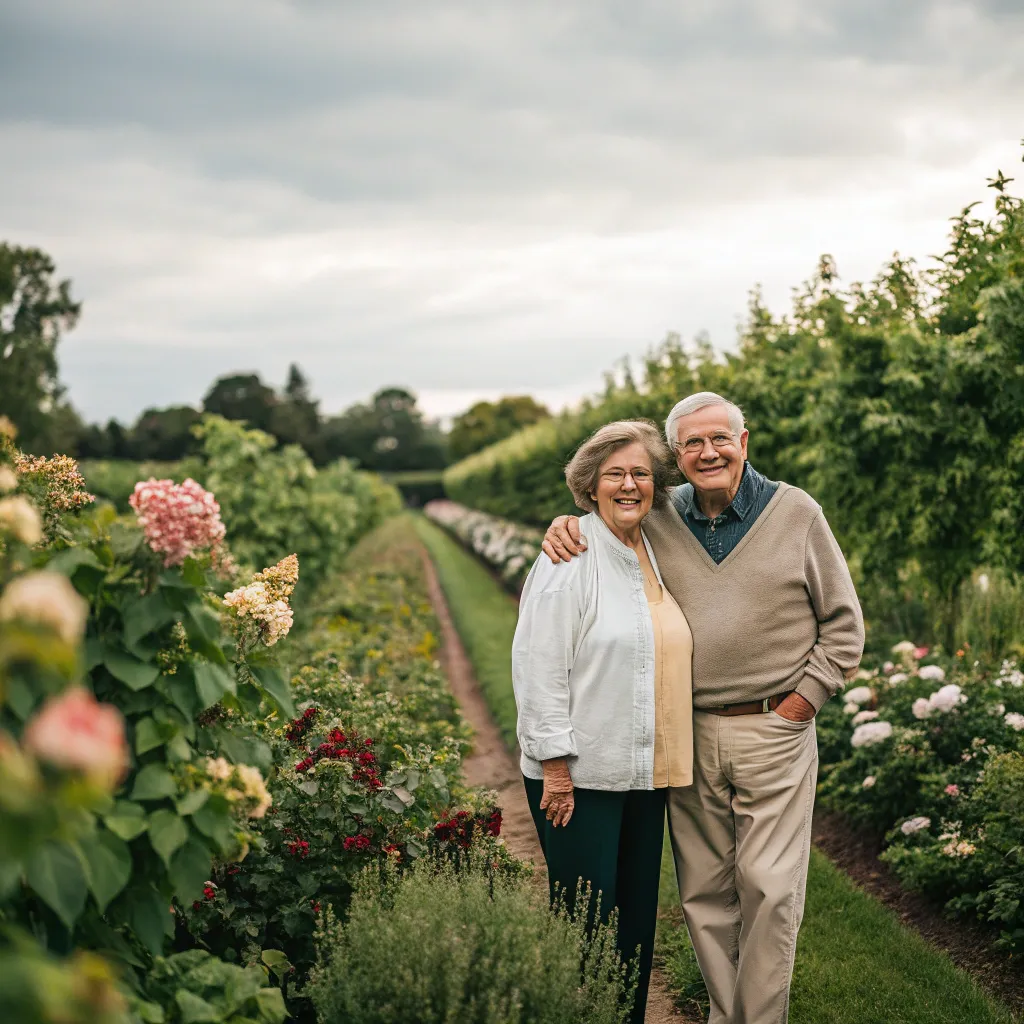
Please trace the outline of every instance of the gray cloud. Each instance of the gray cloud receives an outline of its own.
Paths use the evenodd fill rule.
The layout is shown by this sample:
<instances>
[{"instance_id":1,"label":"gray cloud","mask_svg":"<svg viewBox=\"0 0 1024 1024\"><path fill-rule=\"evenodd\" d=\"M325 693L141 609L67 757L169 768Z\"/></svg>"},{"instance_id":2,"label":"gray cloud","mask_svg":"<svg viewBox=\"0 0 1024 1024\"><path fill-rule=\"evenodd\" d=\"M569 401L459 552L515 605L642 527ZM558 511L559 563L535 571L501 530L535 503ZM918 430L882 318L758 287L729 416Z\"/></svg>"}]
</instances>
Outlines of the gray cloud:
<instances>
[{"instance_id":1,"label":"gray cloud","mask_svg":"<svg viewBox=\"0 0 1024 1024\"><path fill-rule=\"evenodd\" d=\"M79 0L16 4L0 4L0 144L17 158L0 163L0 237L48 248L85 302L85 316L63 352L73 399L91 416L133 415L144 405L197 399L214 374L246 366L280 379L290 359L301 362L330 407L395 380L431 391L592 387L615 358L657 341L667 328L708 329L719 344L729 343L748 288L759 280L777 304L828 249L850 276L870 275L895 247L919 255L939 247L946 217L980 193L984 175L1015 160L1024 104L1024 68L1018 58L1024 18L1014 0L979 2L788 0L525 3L271 2L267 0L183 0L174 4Z\"/></svg>"}]
</instances>

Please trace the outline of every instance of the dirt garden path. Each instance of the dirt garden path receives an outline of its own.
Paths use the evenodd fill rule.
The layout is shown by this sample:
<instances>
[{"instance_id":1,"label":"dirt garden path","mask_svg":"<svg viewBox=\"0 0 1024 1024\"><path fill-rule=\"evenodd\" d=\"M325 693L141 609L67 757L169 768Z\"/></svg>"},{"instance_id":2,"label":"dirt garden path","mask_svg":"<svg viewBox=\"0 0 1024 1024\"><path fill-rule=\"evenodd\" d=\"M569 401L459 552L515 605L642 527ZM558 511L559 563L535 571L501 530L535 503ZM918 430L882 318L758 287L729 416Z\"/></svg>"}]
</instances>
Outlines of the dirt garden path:
<instances>
[{"instance_id":1,"label":"dirt garden path","mask_svg":"<svg viewBox=\"0 0 1024 1024\"><path fill-rule=\"evenodd\" d=\"M509 849L515 856L534 864L538 881L546 885L546 871L536 832L526 799L517 760L506 748L478 686L472 667L453 622L432 561L424 550L423 555L429 594L441 628L441 661L452 690L475 734L474 748L463 764L468 783L497 791L503 815L502 834ZM701 1018L684 1016L675 1009L663 975L656 967L652 978L645 1024L698 1022Z\"/></svg>"}]
</instances>

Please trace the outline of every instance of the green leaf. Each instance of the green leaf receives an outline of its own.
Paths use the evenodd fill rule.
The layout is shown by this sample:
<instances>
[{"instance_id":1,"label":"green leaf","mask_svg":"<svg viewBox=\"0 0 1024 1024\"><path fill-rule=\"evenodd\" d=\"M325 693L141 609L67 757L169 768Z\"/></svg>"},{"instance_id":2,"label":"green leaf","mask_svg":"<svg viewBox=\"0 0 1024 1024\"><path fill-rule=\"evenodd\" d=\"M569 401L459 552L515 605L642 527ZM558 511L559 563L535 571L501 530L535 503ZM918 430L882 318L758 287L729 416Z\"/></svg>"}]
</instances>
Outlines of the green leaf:
<instances>
[{"instance_id":1,"label":"green leaf","mask_svg":"<svg viewBox=\"0 0 1024 1024\"><path fill-rule=\"evenodd\" d=\"M281 674L274 666L256 664L249 667L263 690L270 698L284 717L293 718L296 713L291 691L288 683Z\"/></svg>"},{"instance_id":2,"label":"green leaf","mask_svg":"<svg viewBox=\"0 0 1024 1024\"><path fill-rule=\"evenodd\" d=\"M169 911L169 900L153 886L141 891L134 891L134 886L129 892L132 898L129 919L136 935L151 954L155 956L161 955L168 933L173 927L174 918Z\"/></svg>"},{"instance_id":3,"label":"green leaf","mask_svg":"<svg viewBox=\"0 0 1024 1024\"><path fill-rule=\"evenodd\" d=\"M256 995L256 1002L258 1007L259 1019L264 1024L283 1024L288 1014L282 992L279 988L263 988Z\"/></svg>"},{"instance_id":4,"label":"green leaf","mask_svg":"<svg viewBox=\"0 0 1024 1024\"><path fill-rule=\"evenodd\" d=\"M137 723L135 730L135 745L136 753L140 755L145 753L162 745L164 741L161 728L152 717L146 717Z\"/></svg>"},{"instance_id":5,"label":"green leaf","mask_svg":"<svg viewBox=\"0 0 1024 1024\"><path fill-rule=\"evenodd\" d=\"M202 841L193 834L182 847L172 857L168 872L178 900L184 905L188 905L197 898L210 875L212 863L212 854Z\"/></svg>"},{"instance_id":6,"label":"green leaf","mask_svg":"<svg viewBox=\"0 0 1024 1024\"><path fill-rule=\"evenodd\" d=\"M180 710L187 719L191 720L199 710L195 684L191 667L187 665L180 665L175 675L162 677L162 684L174 706Z\"/></svg>"},{"instance_id":7,"label":"green leaf","mask_svg":"<svg viewBox=\"0 0 1024 1024\"><path fill-rule=\"evenodd\" d=\"M192 821L195 828L213 841L219 850L228 850L232 846L237 828L231 805L223 795L212 794L202 807L193 812Z\"/></svg>"},{"instance_id":8,"label":"green leaf","mask_svg":"<svg viewBox=\"0 0 1024 1024\"><path fill-rule=\"evenodd\" d=\"M275 949L264 949L261 954L261 960L279 980L283 982L292 965L288 957L283 951Z\"/></svg>"},{"instance_id":9,"label":"green leaf","mask_svg":"<svg viewBox=\"0 0 1024 1024\"><path fill-rule=\"evenodd\" d=\"M200 709L204 710L221 700L226 693L235 693L235 680L231 671L220 664L214 664L208 661L196 661L193 666L195 686L200 699Z\"/></svg>"},{"instance_id":10,"label":"green leaf","mask_svg":"<svg viewBox=\"0 0 1024 1024\"><path fill-rule=\"evenodd\" d=\"M236 728L219 728L211 731L214 746L234 764L246 764L258 767L265 776L270 773L272 766L272 751L269 744L254 734L240 731Z\"/></svg>"},{"instance_id":11,"label":"green leaf","mask_svg":"<svg viewBox=\"0 0 1024 1024\"><path fill-rule=\"evenodd\" d=\"M159 673L159 669L157 665L140 661L124 652L108 648L104 656L103 664L114 677L133 690L140 690L152 685Z\"/></svg>"},{"instance_id":12,"label":"green leaf","mask_svg":"<svg viewBox=\"0 0 1024 1024\"><path fill-rule=\"evenodd\" d=\"M104 816L103 821L106 827L116 835L128 843L147 829L148 825L145 816L145 811L140 805L129 801L118 801L110 814Z\"/></svg>"},{"instance_id":13,"label":"green leaf","mask_svg":"<svg viewBox=\"0 0 1024 1024\"><path fill-rule=\"evenodd\" d=\"M86 672L90 672L97 666L103 662L105 651L105 647L102 640L98 637L92 636L87 638L85 643L84 658L84 668Z\"/></svg>"},{"instance_id":14,"label":"green leaf","mask_svg":"<svg viewBox=\"0 0 1024 1024\"><path fill-rule=\"evenodd\" d=\"M88 884L100 912L104 912L109 904L124 888L132 874L132 856L127 844L110 830L102 828L79 844L88 866Z\"/></svg>"},{"instance_id":15,"label":"green leaf","mask_svg":"<svg viewBox=\"0 0 1024 1024\"><path fill-rule=\"evenodd\" d=\"M178 814L184 817L192 814L201 808L207 801L211 794L209 789L202 788L193 791L181 799L177 801L176 806Z\"/></svg>"},{"instance_id":16,"label":"green leaf","mask_svg":"<svg viewBox=\"0 0 1024 1024\"><path fill-rule=\"evenodd\" d=\"M111 550L117 559L122 561L129 560L134 556L141 546L144 538L143 531L136 526L118 522L111 525L109 533Z\"/></svg>"},{"instance_id":17,"label":"green leaf","mask_svg":"<svg viewBox=\"0 0 1024 1024\"><path fill-rule=\"evenodd\" d=\"M134 646L139 640L171 622L175 617L175 613L161 592L157 591L152 594L131 603L125 611L123 618L124 630L123 635L125 644L130 647Z\"/></svg>"},{"instance_id":18,"label":"green leaf","mask_svg":"<svg viewBox=\"0 0 1024 1024\"><path fill-rule=\"evenodd\" d=\"M167 809L159 809L149 816L149 838L153 847L168 868L172 856L188 840L189 830L187 824L175 811Z\"/></svg>"},{"instance_id":19,"label":"green leaf","mask_svg":"<svg viewBox=\"0 0 1024 1024\"><path fill-rule=\"evenodd\" d=\"M182 988L175 991L175 1001L179 1010L181 1024L218 1024L224 1020L224 1016L221 1011L194 993Z\"/></svg>"},{"instance_id":20,"label":"green leaf","mask_svg":"<svg viewBox=\"0 0 1024 1024\"><path fill-rule=\"evenodd\" d=\"M177 792L177 785L172 775L161 764L151 764L142 768L136 778L131 797L134 800L152 800L175 796Z\"/></svg>"},{"instance_id":21,"label":"green leaf","mask_svg":"<svg viewBox=\"0 0 1024 1024\"><path fill-rule=\"evenodd\" d=\"M64 574L70 578L82 567L88 567L105 574L105 568L91 549L80 547L73 547L60 552L46 564L46 569Z\"/></svg>"},{"instance_id":22,"label":"green leaf","mask_svg":"<svg viewBox=\"0 0 1024 1024\"><path fill-rule=\"evenodd\" d=\"M57 842L47 842L33 854L26 873L27 882L32 889L57 915L70 931L82 910L88 893L88 884L80 857L72 847L65 843Z\"/></svg>"},{"instance_id":23,"label":"green leaf","mask_svg":"<svg viewBox=\"0 0 1024 1024\"><path fill-rule=\"evenodd\" d=\"M203 567L199 560L193 557L189 556L184 562L181 568L182 579L191 586L201 590L206 587L206 576Z\"/></svg>"},{"instance_id":24,"label":"green leaf","mask_svg":"<svg viewBox=\"0 0 1024 1024\"><path fill-rule=\"evenodd\" d=\"M191 602L185 606L183 620L190 646L210 660L223 664L226 660L218 642L221 636L220 621L214 612L200 603Z\"/></svg>"}]
</instances>

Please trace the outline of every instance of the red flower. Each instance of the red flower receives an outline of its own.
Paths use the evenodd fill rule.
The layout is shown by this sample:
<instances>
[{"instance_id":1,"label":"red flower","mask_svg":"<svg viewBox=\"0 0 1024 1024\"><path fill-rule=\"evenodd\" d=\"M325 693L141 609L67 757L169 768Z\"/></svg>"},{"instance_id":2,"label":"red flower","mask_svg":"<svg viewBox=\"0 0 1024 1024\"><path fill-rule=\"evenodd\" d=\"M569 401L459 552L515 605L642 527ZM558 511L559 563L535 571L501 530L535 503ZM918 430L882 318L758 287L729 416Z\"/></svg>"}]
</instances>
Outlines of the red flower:
<instances>
[{"instance_id":1,"label":"red flower","mask_svg":"<svg viewBox=\"0 0 1024 1024\"><path fill-rule=\"evenodd\" d=\"M209 901L214 899L216 895L215 889L210 886L205 886L203 890L203 894L205 899Z\"/></svg>"},{"instance_id":2,"label":"red flower","mask_svg":"<svg viewBox=\"0 0 1024 1024\"><path fill-rule=\"evenodd\" d=\"M193 906L193 910L197 910L201 907L201 903L197 900L198 901L193 901L192 908Z\"/></svg>"},{"instance_id":3,"label":"red flower","mask_svg":"<svg viewBox=\"0 0 1024 1024\"><path fill-rule=\"evenodd\" d=\"M485 826L487 833L493 837L499 837L503 821L501 809L495 809L489 817Z\"/></svg>"},{"instance_id":4,"label":"red flower","mask_svg":"<svg viewBox=\"0 0 1024 1024\"><path fill-rule=\"evenodd\" d=\"M302 840L296 840L285 845L290 854L300 859L307 857L309 852L309 845L308 841Z\"/></svg>"},{"instance_id":5,"label":"red flower","mask_svg":"<svg viewBox=\"0 0 1024 1024\"><path fill-rule=\"evenodd\" d=\"M314 900L311 900L310 903L314 913L320 913L321 909L320 903Z\"/></svg>"}]
</instances>

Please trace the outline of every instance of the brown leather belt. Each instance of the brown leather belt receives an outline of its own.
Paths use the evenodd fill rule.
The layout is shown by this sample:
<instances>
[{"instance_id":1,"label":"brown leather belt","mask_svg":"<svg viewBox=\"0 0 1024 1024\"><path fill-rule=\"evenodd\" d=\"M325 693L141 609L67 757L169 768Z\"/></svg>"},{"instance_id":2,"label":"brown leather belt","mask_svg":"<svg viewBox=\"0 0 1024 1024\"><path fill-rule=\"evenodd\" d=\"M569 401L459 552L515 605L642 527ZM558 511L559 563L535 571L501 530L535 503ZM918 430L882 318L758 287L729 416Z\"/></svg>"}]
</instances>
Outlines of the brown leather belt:
<instances>
[{"instance_id":1,"label":"brown leather belt","mask_svg":"<svg viewBox=\"0 0 1024 1024\"><path fill-rule=\"evenodd\" d=\"M755 701L731 704L718 707L703 707L696 710L707 712L722 716L733 716L768 713L775 710L782 701L794 691L788 691L784 693L774 695L761 701Z\"/></svg>"}]
</instances>

